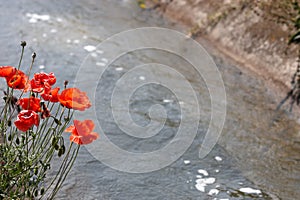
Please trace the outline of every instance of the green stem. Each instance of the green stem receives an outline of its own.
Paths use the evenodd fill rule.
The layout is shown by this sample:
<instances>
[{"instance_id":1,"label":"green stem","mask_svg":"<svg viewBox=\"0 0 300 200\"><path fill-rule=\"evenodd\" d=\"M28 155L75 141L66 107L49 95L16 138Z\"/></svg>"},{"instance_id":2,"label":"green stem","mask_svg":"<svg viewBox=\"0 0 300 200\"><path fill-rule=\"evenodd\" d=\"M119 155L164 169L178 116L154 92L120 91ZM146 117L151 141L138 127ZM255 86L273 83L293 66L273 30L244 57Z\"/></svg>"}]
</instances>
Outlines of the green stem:
<instances>
[{"instance_id":1,"label":"green stem","mask_svg":"<svg viewBox=\"0 0 300 200\"><path fill-rule=\"evenodd\" d=\"M50 199L54 198L54 197L57 193L61 187L66 178L73 166L78 154L80 147L80 145L78 145L76 150L74 150L70 160L67 165L64 169L65 170L61 173L62 175L58 181L50 197Z\"/></svg>"}]
</instances>

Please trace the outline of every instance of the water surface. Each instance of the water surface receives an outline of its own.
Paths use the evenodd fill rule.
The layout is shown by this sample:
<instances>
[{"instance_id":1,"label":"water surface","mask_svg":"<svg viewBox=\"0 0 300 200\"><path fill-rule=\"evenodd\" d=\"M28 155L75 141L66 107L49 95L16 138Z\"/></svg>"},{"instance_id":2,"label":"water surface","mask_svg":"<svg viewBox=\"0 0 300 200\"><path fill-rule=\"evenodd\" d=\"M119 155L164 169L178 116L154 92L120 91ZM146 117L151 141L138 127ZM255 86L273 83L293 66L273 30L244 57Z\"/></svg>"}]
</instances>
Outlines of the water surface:
<instances>
[{"instance_id":1,"label":"water surface","mask_svg":"<svg viewBox=\"0 0 300 200\"><path fill-rule=\"evenodd\" d=\"M116 171L93 158L86 149L82 148L75 166L56 199L249 199L295 199L299 196L300 178L300 140L298 124L285 112L280 113L274 122L274 109L279 99L275 92L270 90L263 82L223 60L217 54L213 57L223 77L226 89L228 102L226 123L219 142L205 159L198 159L198 151L210 119L210 101L208 91L202 77L197 75L190 66L180 58L162 51L148 51L144 50L125 55L112 64L105 72L97 87L97 120L103 125L104 131L111 141L128 151L139 152L153 151L166 145L175 136L180 120L180 103L169 89L154 84L139 88L130 101L130 108L133 120L140 125L149 124L148 108L155 104L160 104L166 109L168 116L167 122L159 134L148 140L138 140L123 133L114 122L109 106L112 91L116 81L134 66L142 63L157 62L173 66L187 78L198 92L199 103L201 107L201 117L198 133L193 143L183 156L171 165L158 171L144 174L132 174ZM1 52L0 61L1 65L17 65L20 50L19 41L26 40L28 44L23 67L29 66L31 53L36 50L38 57L33 71L54 72L58 78L58 84L62 84L64 80L69 80L71 85L84 57L94 51L99 42L114 34L133 28L149 26L167 27L183 31L180 27L175 26L153 11L144 11L138 8L134 1L122 0L76 0L72 1L62 0L47 1L29 0L5 1L0 4L1 25L0 36ZM105 58L101 58L98 65L105 62ZM146 79L146 75L140 75L140 79Z\"/></svg>"}]
</instances>

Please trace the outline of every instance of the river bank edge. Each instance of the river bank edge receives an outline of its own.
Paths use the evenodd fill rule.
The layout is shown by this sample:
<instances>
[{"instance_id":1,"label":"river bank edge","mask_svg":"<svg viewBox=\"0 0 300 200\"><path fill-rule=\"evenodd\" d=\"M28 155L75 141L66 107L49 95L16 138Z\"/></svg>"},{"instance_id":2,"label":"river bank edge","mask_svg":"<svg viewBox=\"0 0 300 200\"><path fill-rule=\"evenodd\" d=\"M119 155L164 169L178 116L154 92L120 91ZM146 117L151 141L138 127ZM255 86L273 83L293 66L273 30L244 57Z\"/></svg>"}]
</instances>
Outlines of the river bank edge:
<instances>
[{"instance_id":1,"label":"river bank edge","mask_svg":"<svg viewBox=\"0 0 300 200\"><path fill-rule=\"evenodd\" d=\"M160 1L146 0L147 7L154 8L171 22L178 23L186 29L186 33L198 41L211 52L220 52L222 57L228 58L235 64L243 70L246 70L255 76L264 80L268 86L281 95L278 99L283 98L290 86L291 78L296 71L297 63L297 51L296 46L288 45L288 41L290 34L288 27L259 15L262 11L258 6L248 5L244 3L248 1L236 0L238 1L227 0L215 2L210 2L207 0L196 0L198 1L184 0Z\"/></svg>"}]
</instances>

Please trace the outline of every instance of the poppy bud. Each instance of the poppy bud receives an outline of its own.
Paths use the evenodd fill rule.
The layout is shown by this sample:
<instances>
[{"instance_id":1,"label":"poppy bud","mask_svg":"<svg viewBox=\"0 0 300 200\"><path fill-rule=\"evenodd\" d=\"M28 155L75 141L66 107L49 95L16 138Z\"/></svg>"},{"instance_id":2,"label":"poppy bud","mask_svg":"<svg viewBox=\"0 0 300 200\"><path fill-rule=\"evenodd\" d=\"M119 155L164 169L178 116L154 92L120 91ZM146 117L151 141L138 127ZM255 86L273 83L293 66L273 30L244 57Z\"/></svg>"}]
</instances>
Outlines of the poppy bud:
<instances>
[{"instance_id":1,"label":"poppy bud","mask_svg":"<svg viewBox=\"0 0 300 200\"><path fill-rule=\"evenodd\" d=\"M57 118L54 118L55 123L59 125L63 125L62 124Z\"/></svg>"},{"instance_id":2,"label":"poppy bud","mask_svg":"<svg viewBox=\"0 0 300 200\"><path fill-rule=\"evenodd\" d=\"M26 41L21 41L21 46L24 47L26 46Z\"/></svg>"},{"instance_id":3,"label":"poppy bud","mask_svg":"<svg viewBox=\"0 0 300 200\"><path fill-rule=\"evenodd\" d=\"M64 87L66 88L68 84L68 82L70 81L66 80L64 82Z\"/></svg>"},{"instance_id":4,"label":"poppy bud","mask_svg":"<svg viewBox=\"0 0 300 200\"><path fill-rule=\"evenodd\" d=\"M36 58L36 54L37 53L33 52L32 57L32 59L35 59Z\"/></svg>"},{"instance_id":5,"label":"poppy bud","mask_svg":"<svg viewBox=\"0 0 300 200\"><path fill-rule=\"evenodd\" d=\"M54 147L55 150L59 150L59 145L57 144L55 144Z\"/></svg>"},{"instance_id":6,"label":"poppy bud","mask_svg":"<svg viewBox=\"0 0 300 200\"><path fill-rule=\"evenodd\" d=\"M34 192L34 196L37 197L38 195L38 190L35 190Z\"/></svg>"},{"instance_id":7,"label":"poppy bud","mask_svg":"<svg viewBox=\"0 0 300 200\"><path fill-rule=\"evenodd\" d=\"M55 137L53 137L52 140L51 144L52 142L52 146L55 146L57 143L57 141Z\"/></svg>"},{"instance_id":8,"label":"poppy bud","mask_svg":"<svg viewBox=\"0 0 300 200\"><path fill-rule=\"evenodd\" d=\"M45 191L44 187L42 187L40 191L40 194L43 195Z\"/></svg>"},{"instance_id":9,"label":"poppy bud","mask_svg":"<svg viewBox=\"0 0 300 200\"><path fill-rule=\"evenodd\" d=\"M63 155L65 152L65 146L63 145L61 146L62 152Z\"/></svg>"},{"instance_id":10,"label":"poppy bud","mask_svg":"<svg viewBox=\"0 0 300 200\"><path fill-rule=\"evenodd\" d=\"M20 141L18 137L16 139L16 144L19 145L20 143Z\"/></svg>"},{"instance_id":11,"label":"poppy bud","mask_svg":"<svg viewBox=\"0 0 300 200\"><path fill-rule=\"evenodd\" d=\"M59 148L58 153L58 157L61 157L63 153L62 152L62 148Z\"/></svg>"},{"instance_id":12,"label":"poppy bud","mask_svg":"<svg viewBox=\"0 0 300 200\"><path fill-rule=\"evenodd\" d=\"M25 140L25 136L23 135L22 135L22 139L21 140L23 144Z\"/></svg>"}]
</instances>

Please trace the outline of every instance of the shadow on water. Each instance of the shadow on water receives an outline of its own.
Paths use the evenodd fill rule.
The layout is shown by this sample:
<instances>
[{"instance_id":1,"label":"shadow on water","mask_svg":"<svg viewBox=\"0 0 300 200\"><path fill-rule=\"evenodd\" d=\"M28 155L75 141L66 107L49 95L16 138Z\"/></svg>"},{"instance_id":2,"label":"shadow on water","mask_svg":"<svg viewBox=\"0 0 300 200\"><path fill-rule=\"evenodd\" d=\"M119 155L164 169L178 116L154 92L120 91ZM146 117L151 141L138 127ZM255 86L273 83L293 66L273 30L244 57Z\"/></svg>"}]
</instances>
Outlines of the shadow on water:
<instances>
[{"instance_id":1,"label":"shadow on water","mask_svg":"<svg viewBox=\"0 0 300 200\"><path fill-rule=\"evenodd\" d=\"M110 98L115 82L134 65L156 61L173 67L186 77L196 91L201 110L201 117L198 134L190 148L173 164L158 171L145 174L130 174L117 171L110 168L93 158L86 149L82 148L75 166L56 199L247 199L297 199L300 195L300 143L299 126L294 119L284 112L279 113L275 121L271 123L275 116L274 109L279 101L277 94L266 87L262 81L252 78L246 73L216 57L214 59L223 77L228 99L226 123L219 142L207 157L200 160L198 156L199 146L207 129L210 116L210 103L209 94L202 77L198 76L189 65L179 58L161 51L138 51L120 58L107 69L97 88L97 117L109 139L124 149L135 152L145 152L161 148L173 138L180 123L180 103L169 89L154 84L139 88L130 99L130 110L132 118L139 126L149 123L148 109L155 104L159 104L167 110L168 118L161 132L148 140L133 138L123 133L114 122L109 106ZM65 0L43 1L20 0L1 2L1 25L0 36L1 52L0 61L1 65L16 65L19 52L17 46L20 40L26 40L29 45L25 58L29 58L33 50L37 52L38 57L34 71L53 71L58 77L58 84L62 84L66 78L72 83L78 69L85 56L100 42L111 35L121 31L138 27L151 26L169 27L181 30L180 27L175 27L166 20L149 11L141 11L132 1L122 0L81 0L69 1ZM30 59L25 59L24 66L29 65Z\"/></svg>"}]
</instances>

